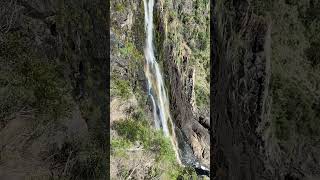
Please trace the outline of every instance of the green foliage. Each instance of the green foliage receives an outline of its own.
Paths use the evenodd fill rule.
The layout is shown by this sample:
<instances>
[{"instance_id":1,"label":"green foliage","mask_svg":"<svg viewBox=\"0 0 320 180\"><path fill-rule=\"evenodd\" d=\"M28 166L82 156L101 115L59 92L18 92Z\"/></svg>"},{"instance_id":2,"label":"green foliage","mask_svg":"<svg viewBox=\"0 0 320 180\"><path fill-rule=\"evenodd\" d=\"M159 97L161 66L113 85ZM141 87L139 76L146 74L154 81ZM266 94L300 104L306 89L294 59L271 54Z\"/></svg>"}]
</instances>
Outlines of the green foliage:
<instances>
[{"instance_id":1,"label":"green foliage","mask_svg":"<svg viewBox=\"0 0 320 180\"><path fill-rule=\"evenodd\" d=\"M255 14L258 15L264 16L267 15L267 12L271 11L273 7L273 5L274 1L273 3L271 0L254 0L256 1L251 1L250 6L252 7L250 7Z\"/></svg>"},{"instance_id":2,"label":"green foliage","mask_svg":"<svg viewBox=\"0 0 320 180\"><path fill-rule=\"evenodd\" d=\"M138 121L144 121L146 119L146 115L143 111L143 110L139 108L137 109L136 110L136 111L132 113L132 118Z\"/></svg>"},{"instance_id":3,"label":"green foliage","mask_svg":"<svg viewBox=\"0 0 320 180\"><path fill-rule=\"evenodd\" d=\"M133 142L138 141L142 143L145 148L150 149L152 145L153 141L152 137L155 137L155 133L151 128L147 127L147 126L146 122L142 121L138 121L129 119L124 121L118 122L115 124L115 128L120 136L124 137L130 141Z\"/></svg>"},{"instance_id":4,"label":"green foliage","mask_svg":"<svg viewBox=\"0 0 320 180\"><path fill-rule=\"evenodd\" d=\"M115 9L117 12L121 12L125 10L123 9L125 8L123 3L116 3L115 5Z\"/></svg>"},{"instance_id":5,"label":"green foliage","mask_svg":"<svg viewBox=\"0 0 320 180\"><path fill-rule=\"evenodd\" d=\"M131 147L132 145L132 143L126 139L124 138L119 138L115 139L112 139L111 142L111 151L112 155L119 156L124 156L126 155L125 150Z\"/></svg>"},{"instance_id":6,"label":"green foliage","mask_svg":"<svg viewBox=\"0 0 320 180\"><path fill-rule=\"evenodd\" d=\"M127 99L133 94L133 92L140 104L145 103L146 99L140 83L137 79L140 78L141 74L144 70L143 67L144 61L144 57L140 51L139 51L134 43L128 40L124 43L125 46L117 50L121 53L121 58L123 58L127 59L128 63L127 68L126 66L127 73L131 78L127 80L123 80L121 75L116 72L112 72L111 87L111 95L119 96L123 98L123 99Z\"/></svg>"},{"instance_id":7,"label":"green foliage","mask_svg":"<svg viewBox=\"0 0 320 180\"><path fill-rule=\"evenodd\" d=\"M156 154L156 161L159 163L164 163L171 167L176 164L176 160L175 153L173 149L172 145L169 139L163 135L163 133L152 128L150 126L144 119L129 119L117 122L114 126L115 129L121 138L112 140L111 147L119 151L119 149L125 149L131 146L135 142L140 142L143 146L145 150L151 151Z\"/></svg>"},{"instance_id":8,"label":"green foliage","mask_svg":"<svg viewBox=\"0 0 320 180\"><path fill-rule=\"evenodd\" d=\"M199 49L202 50L206 50L208 48L210 41L210 39L207 33L205 32L199 32L198 37L199 45Z\"/></svg>"},{"instance_id":9,"label":"green foliage","mask_svg":"<svg viewBox=\"0 0 320 180\"><path fill-rule=\"evenodd\" d=\"M210 74L210 70L209 53L207 48L205 51L196 51L194 52L192 57L194 62L192 62L192 64L195 68L196 72L195 76L195 88L194 86L196 105L199 107L208 107L209 105L210 85L209 87Z\"/></svg>"},{"instance_id":10,"label":"green foliage","mask_svg":"<svg viewBox=\"0 0 320 180\"><path fill-rule=\"evenodd\" d=\"M135 45L131 42L128 41L126 42L124 47L119 49L120 53L125 57L129 57L135 60L138 60L143 58L142 54L138 51Z\"/></svg>"},{"instance_id":11,"label":"green foliage","mask_svg":"<svg viewBox=\"0 0 320 180\"><path fill-rule=\"evenodd\" d=\"M164 49L163 50L164 45L163 45L165 38L165 33L163 27L159 27L157 31L156 29L154 32L155 44L156 48L155 46L156 51L155 54L157 61L161 66L163 63L164 53L163 55ZM156 11L154 17L154 22L155 26L158 25L162 24L163 19L161 19L160 12Z\"/></svg>"},{"instance_id":12,"label":"green foliage","mask_svg":"<svg viewBox=\"0 0 320 180\"><path fill-rule=\"evenodd\" d=\"M120 177L128 177L130 174L129 170L127 169L122 169L119 174Z\"/></svg>"},{"instance_id":13,"label":"green foliage","mask_svg":"<svg viewBox=\"0 0 320 180\"><path fill-rule=\"evenodd\" d=\"M111 82L111 96L118 96L124 99L128 99L132 94L131 95L131 90L129 81L120 79L112 79Z\"/></svg>"},{"instance_id":14,"label":"green foliage","mask_svg":"<svg viewBox=\"0 0 320 180\"><path fill-rule=\"evenodd\" d=\"M125 58L128 59L128 67L129 73L130 73L134 76L139 71L143 71L143 63L144 57L135 45L135 44L130 41L126 41L124 47L119 49L120 54Z\"/></svg>"},{"instance_id":15,"label":"green foliage","mask_svg":"<svg viewBox=\"0 0 320 180\"><path fill-rule=\"evenodd\" d=\"M205 90L201 85L200 87L197 83L195 86L195 90L196 102L197 106L202 107L204 105L209 105L209 92Z\"/></svg>"},{"instance_id":16,"label":"green foliage","mask_svg":"<svg viewBox=\"0 0 320 180\"><path fill-rule=\"evenodd\" d=\"M185 180L194 180L198 179L198 177L195 171L192 167L183 167L175 166L170 169L170 171L161 172L163 173L162 176L163 179L168 179ZM154 172L159 172L159 170L155 168Z\"/></svg>"},{"instance_id":17,"label":"green foliage","mask_svg":"<svg viewBox=\"0 0 320 180\"><path fill-rule=\"evenodd\" d=\"M159 154L158 161L167 161L173 163L176 161L176 156L169 138L163 137L165 136L161 133L163 132L156 132L155 135L155 137L152 143L155 148L158 149L159 149Z\"/></svg>"},{"instance_id":18,"label":"green foliage","mask_svg":"<svg viewBox=\"0 0 320 180\"><path fill-rule=\"evenodd\" d=\"M177 177L177 179L185 180L189 179L187 180L194 180L198 179L197 176L197 175L194 169L190 167L184 167L186 168L181 168Z\"/></svg>"},{"instance_id":19,"label":"green foliage","mask_svg":"<svg viewBox=\"0 0 320 180\"><path fill-rule=\"evenodd\" d=\"M310 62L312 66L318 66L319 69L320 57L320 51L319 53L320 45L320 37L319 33L320 29L320 17L315 14L319 14L320 4L320 3L317 3L312 6L307 7L305 13L300 13L299 15L306 28L305 33L305 35L308 39L310 43L310 47L307 48L305 52L307 57ZM301 6L300 4L299 9Z\"/></svg>"},{"instance_id":20,"label":"green foliage","mask_svg":"<svg viewBox=\"0 0 320 180\"><path fill-rule=\"evenodd\" d=\"M166 138L161 131L154 130L150 126L145 120L141 119L140 120L134 119L129 119L117 122L114 127L120 136L122 138L118 138L111 141L111 146L114 152L115 150L117 156L126 156L125 149L126 149L132 146L133 143L137 141L143 145L144 149L150 151L155 152L156 156L156 164L152 167L148 173L150 177L155 177L160 176L165 179L196 179L196 174L193 168L188 167L184 168L180 167L176 162L175 152L174 151L171 144L170 139Z\"/></svg>"}]
</instances>

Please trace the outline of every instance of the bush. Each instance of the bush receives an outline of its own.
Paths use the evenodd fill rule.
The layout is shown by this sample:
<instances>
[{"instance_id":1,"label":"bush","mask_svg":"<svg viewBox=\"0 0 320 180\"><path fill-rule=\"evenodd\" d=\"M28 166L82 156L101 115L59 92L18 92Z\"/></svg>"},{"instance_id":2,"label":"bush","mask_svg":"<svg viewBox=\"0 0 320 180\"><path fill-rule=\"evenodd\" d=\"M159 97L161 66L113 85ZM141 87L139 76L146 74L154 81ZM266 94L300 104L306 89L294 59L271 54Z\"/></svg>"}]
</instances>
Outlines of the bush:
<instances>
[{"instance_id":1,"label":"bush","mask_svg":"<svg viewBox=\"0 0 320 180\"><path fill-rule=\"evenodd\" d=\"M111 96L118 96L124 99L128 99L131 95L131 91L129 81L120 79L112 79L111 82Z\"/></svg>"},{"instance_id":2,"label":"bush","mask_svg":"<svg viewBox=\"0 0 320 180\"><path fill-rule=\"evenodd\" d=\"M122 138L118 138L116 139L112 139L111 142L111 154L117 156L122 156L122 157L126 156L126 149L130 148L132 145L132 143L126 139Z\"/></svg>"},{"instance_id":3,"label":"bush","mask_svg":"<svg viewBox=\"0 0 320 180\"><path fill-rule=\"evenodd\" d=\"M142 59L143 57L143 56L138 50L135 45L131 42L128 41L126 42L124 47L119 49L120 53L125 57L129 57L136 60L138 59Z\"/></svg>"},{"instance_id":4,"label":"bush","mask_svg":"<svg viewBox=\"0 0 320 180\"><path fill-rule=\"evenodd\" d=\"M201 50L205 50L209 47L210 39L207 33L205 32L199 32L198 37L198 42L200 51Z\"/></svg>"},{"instance_id":5,"label":"bush","mask_svg":"<svg viewBox=\"0 0 320 180\"><path fill-rule=\"evenodd\" d=\"M190 180L194 180L198 179L197 176L197 175L194 169L190 167L184 167L186 168L181 168L178 175L177 174L177 179L180 180L178 179L184 180L188 179Z\"/></svg>"},{"instance_id":6,"label":"bush","mask_svg":"<svg viewBox=\"0 0 320 180\"><path fill-rule=\"evenodd\" d=\"M196 102L197 106L201 107L204 106L208 106L209 104L209 93L204 90L204 88L197 84L195 86L195 90Z\"/></svg>"},{"instance_id":7,"label":"bush","mask_svg":"<svg viewBox=\"0 0 320 180\"><path fill-rule=\"evenodd\" d=\"M115 124L115 126L114 126L119 135L127 139L131 142L139 141L140 142L144 145L145 148L150 149L150 148L152 144L152 137L156 136L155 135L155 134L151 129L146 127L145 123L143 123L140 121L136 121L129 119L128 120L117 122Z\"/></svg>"},{"instance_id":8,"label":"bush","mask_svg":"<svg viewBox=\"0 0 320 180\"><path fill-rule=\"evenodd\" d=\"M121 3L116 3L115 5L115 9L117 12L121 12L124 11L125 8L123 4Z\"/></svg>"}]
</instances>

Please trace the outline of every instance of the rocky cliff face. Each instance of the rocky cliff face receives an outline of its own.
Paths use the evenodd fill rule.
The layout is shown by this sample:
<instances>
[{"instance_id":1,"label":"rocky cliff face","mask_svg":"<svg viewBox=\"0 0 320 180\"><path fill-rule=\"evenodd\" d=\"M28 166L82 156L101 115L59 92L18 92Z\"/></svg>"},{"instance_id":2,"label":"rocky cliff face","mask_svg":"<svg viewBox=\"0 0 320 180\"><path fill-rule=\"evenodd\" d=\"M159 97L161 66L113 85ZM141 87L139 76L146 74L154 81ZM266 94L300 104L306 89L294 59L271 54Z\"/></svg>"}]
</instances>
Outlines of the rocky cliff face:
<instances>
[{"instance_id":1,"label":"rocky cliff face","mask_svg":"<svg viewBox=\"0 0 320 180\"><path fill-rule=\"evenodd\" d=\"M246 179L277 179L281 180L298 179L318 179L320 174L319 167L319 135L317 130L307 126L311 123L319 122L318 111L309 98L317 99L318 88L313 89L313 83L318 84L319 79L315 78L319 66L312 67L308 65L311 59L306 56L309 52L305 50L310 48L307 42L317 41L308 39L308 34L312 32L319 20L313 18L309 19L307 14L313 12L314 4L307 4L290 1L269 2L265 3L261 1L239 1L235 2L225 1L216 1L213 5L213 24L214 36L212 46L213 63L212 70L212 93L213 99L211 103L213 108L212 121L213 132L212 137L214 148L211 155L216 179ZM311 83L308 85L303 83L295 84L303 81ZM303 86L303 90L294 87ZM310 82L310 78L315 81Z\"/></svg>"},{"instance_id":2,"label":"rocky cliff face","mask_svg":"<svg viewBox=\"0 0 320 180\"><path fill-rule=\"evenodd\" d=\"M170 106L173 120L178 129L176 133L179 140L186 142L179 144L183 155L192 152L191 155L186 155L183 160L187 163L198 161L209 168L210 143L209 134L210 129L209 114L209 87L208 78L210 73L209 70L209 3L206 1L183 1L179 2L175 1L158 1L157 6L157 19L156 27L159 32L157 37L159 41L157 44L159 54L158 59L163 65L163 69L165 76L165 80L169 88Z\"/></svg>"}]
</instances>

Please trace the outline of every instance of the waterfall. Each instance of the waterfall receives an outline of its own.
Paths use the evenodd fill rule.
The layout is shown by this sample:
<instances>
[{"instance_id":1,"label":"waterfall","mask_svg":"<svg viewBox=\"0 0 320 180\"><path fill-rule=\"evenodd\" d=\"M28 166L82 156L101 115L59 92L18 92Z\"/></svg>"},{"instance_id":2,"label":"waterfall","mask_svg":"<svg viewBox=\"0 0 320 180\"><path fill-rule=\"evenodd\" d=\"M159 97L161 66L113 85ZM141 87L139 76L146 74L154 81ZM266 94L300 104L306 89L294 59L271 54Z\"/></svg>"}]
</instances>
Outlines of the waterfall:
<instances>
[{"instance_id":1,"label":"waterfall","mask_svg":"<svg viewBox=\"0 0 320 180\"><path fill-rule=\"evenodd\" d=\"M177 161L182 167L185 162L182 164L178 151L178 147L176 139L175 128L170 115L169 102L165 88L162 75L158 64L156 60L154 55L153 38L153 14L154 0L144 0L145 22L146 39L146 43L144 51L145 59L144 69L145 73L148 83L148 94L152 102L153 110L153 116L155 128L162 129L165 136L170 138L173 147L176 155ZM210 170L199 163L195 159L192 161L190 156L192 164L198 174L207 175L210 173ZM171 129L168 129L168 124L170 124ZM186 154L183 154L184 158L186 158Z\"/></svg>"},{"instance_id":2,"label":"waterfall","mask_svg":"<svg viewBox=\"0 0 320 180\"><path fill-rule=\"evenodd\" d=\"M146 44L144 52L145 56L145 60L144 69L146 77L148 81L148 94L151 99L153 107L153 115L155 127L159 130L161 128L165 136L170 138L172 144L175 151L178 163L181 164L181 163L177 149L177 144L175 136L174 127L170 114L169 107L169 101L167 97L162 75L158 64L156 61L154 54L153 41L153 14L154 0L144 0L145 22L146 40ZM168 129L168 122L171 126L171 130Z\"/></svg>"}]
</instances>

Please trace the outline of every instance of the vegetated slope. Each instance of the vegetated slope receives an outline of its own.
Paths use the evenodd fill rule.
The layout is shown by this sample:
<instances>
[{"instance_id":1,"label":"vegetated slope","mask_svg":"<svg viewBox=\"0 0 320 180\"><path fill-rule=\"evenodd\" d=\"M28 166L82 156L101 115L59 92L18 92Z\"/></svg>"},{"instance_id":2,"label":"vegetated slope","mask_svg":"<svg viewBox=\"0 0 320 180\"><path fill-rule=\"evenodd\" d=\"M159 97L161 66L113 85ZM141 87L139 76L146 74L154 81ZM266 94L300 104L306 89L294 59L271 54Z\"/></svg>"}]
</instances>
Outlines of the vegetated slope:
<instances>
[{"instance_id":1,"label":"vegetated slope","mask_svg":"<svg viewBox=\"0 0 320 180\"><path fill-rule=\"evenodd\" d=\"M107 142L106 135L107 92L106 75L108 71L106 64L109 53L107 49L107 3L100 1L43 1L5 0L0 3L1 14L0 23L0 118L0 145L1 149L0 164L0 179L23 179L27 178L36 179L99 179L107 177L107 159L106 146Z\"/></svg>"},{"instance_id":2,"label":"vegetated slope","mask_svg":"<svg viewBox=\"0 0 320 180\"><path fill-rule=\"evenodd\" d=\"M316 1L240 1L236 2L228 1L216 1L214 16L216 20L214 26L216 38L213 44L214 51L213 78L214 99L213 104L214 108L213 119L215 145L214 156L216 176L220 179L318 179L320 175L319 154L319 101L319 55L317 50L319 42L319 18L315 15L318 11L320 4Z\"/></svg>"},{"instance_id":3,"label":"vegetated slope","mask_svg":"<svg viewBox=\"0 0 320 180\"><path fill-rule=\"evenodd\" d=\"M112 179L127 178L144 178L161 177L167 179L175 179L180 176L187 177L195 176L193 168L180 168L176 164L173 151L170 143L163 135L152 128L153 118L151 110L152 105L147 95L147 81L144 74L144 53L143 49L145 45L144 10L143 1L111 1L111 107L111 175ZM160 65L163 72L170 100L173 118L179 129L183 129L182 125L188 125L187 134L189 139L182 139L188 143L194 143L194 149L189 148L192 155L199 156L200 161L208 166L209 148L208 130L204 129L197 134L188 132L192 126L203 126L196 120L192 118L196 115L201 116L201 123L208 124L208 113L209 87L207 79L209 63L208 46L209 42L206 38L208 31L204 17L198 17L192 12L184 17L194 21L195 17L202 20L201 23L194 34L185 30L187 25L175 28L176 25L182 25L182 16L177 17L185 11L178 11L179 7L171 2L157 1L154 14L156 58ZM187 44L187 38L182 36L187 34L193 42L195 53L191 58L190 49ZM188 111L193 113L185 120L181 119L185 112L184 105L188 106ZM184 75L172 74L173 65L177 68L182 68L178 72ZM193 72L194 68L200 68L197 75L199 79L197 84ZM203 4L197 11L208 8L202 1L198 1ZM200 86L199 93L194 90L195 84ZM173 50L168 50L168 46L174 46ZM169 88L177 84L179 88ZM198 111L197 107L203 107L202 111ZM186 21L195 26L195 22ZM183 60L184 55L184 65L180 64ZM198 46L202 45L202 51ZM204 33L201 37L199 32ZM195 120L195 125L191 121Z\"/></svg>"}]
</instances>

